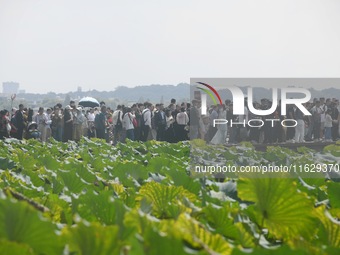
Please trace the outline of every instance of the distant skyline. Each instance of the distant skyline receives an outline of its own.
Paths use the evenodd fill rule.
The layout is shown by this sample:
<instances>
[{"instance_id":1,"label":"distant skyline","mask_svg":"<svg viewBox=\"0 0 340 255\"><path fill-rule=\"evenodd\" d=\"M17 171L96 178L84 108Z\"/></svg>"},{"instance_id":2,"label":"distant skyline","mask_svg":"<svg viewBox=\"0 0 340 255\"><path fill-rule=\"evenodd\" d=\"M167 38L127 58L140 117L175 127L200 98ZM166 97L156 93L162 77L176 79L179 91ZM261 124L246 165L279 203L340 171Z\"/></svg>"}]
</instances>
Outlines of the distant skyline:
<instances>
[{"instance_id":1,"label":"distant skyline","mask_svg":"<svg viewBox=\"0 0 340 255\"><path fill-rule=\"evenodd\" d=\"M30 93L62 92L76 91L79 85L85 91L91 89L111 91L118 86L134 87L140 85L189 83L191 77L340 77L340 35L337 28L340 23L340 2L336 0L281 0L277 1L263 0L225 1L181 0L165 1L147 0L143 1L87 0L0 0L0 82L12 81L20 83L20 88Z\"/></svg>"}]
</instances>

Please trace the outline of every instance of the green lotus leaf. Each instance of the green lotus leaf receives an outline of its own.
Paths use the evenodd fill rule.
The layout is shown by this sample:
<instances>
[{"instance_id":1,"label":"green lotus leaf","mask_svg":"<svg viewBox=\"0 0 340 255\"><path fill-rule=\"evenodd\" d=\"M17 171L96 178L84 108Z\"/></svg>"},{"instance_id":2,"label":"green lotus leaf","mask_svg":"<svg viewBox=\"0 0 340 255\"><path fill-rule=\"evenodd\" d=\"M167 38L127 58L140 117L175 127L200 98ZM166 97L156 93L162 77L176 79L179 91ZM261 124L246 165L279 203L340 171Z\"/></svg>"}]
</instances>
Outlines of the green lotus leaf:
<instances>
[{"instance_id":1,"label":"green lotus leaf","mask_svg":"<svg viewBox=\"0 0 340 255\"><path fill-rule=\"evenodd\" d=\"M297 190L295 180L288 178L250 178L246 179L240 179L238 182L238 194L241 200L255 202L252 206L254 209L254 214L257 224L262 228L267 228L270 234L279 239L285 239L296 238L300 236L309 237L315 226L315 222L312 216L313 204L307 196Z\"/></svg>"},{"instance_id":2,"label":"green lotus leaf","mask_svg":"<svg viewBox=\"0 0 340 255\"><path fill-rule=\"evenodd\" d=\"M41 217L38 212L25 202L17 202L7 199L0 199L0 240L6 240L10 242L21 244L26 247L27 246L31 248L35 254L44 254L49 255L56 254L60 255L63 249L63 247L56 233L56 227L51 223Z\"/></svg>"}]
</instances>

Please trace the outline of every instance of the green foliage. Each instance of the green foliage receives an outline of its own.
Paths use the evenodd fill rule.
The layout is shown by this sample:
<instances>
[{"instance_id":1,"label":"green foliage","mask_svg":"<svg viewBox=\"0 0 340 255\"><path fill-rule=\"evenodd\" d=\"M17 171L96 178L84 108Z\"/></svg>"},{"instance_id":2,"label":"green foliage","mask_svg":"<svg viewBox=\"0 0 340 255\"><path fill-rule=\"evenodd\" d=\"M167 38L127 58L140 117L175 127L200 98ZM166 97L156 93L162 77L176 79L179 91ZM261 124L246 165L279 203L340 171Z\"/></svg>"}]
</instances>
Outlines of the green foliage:
<instances>
[{"instance_id":1,"label":"green foliage","mask_svg":"<svg viewBox=\"0 0 340 255\"><path fill-rule=\"evenodd\" d=\"M87 224L80 222L75 227L71 227L64 229L63 236L66 242L70 244L69 250L73 253L81 255L91 255L95 254L102 255L109 255L120 254L120 251L124 243L119 241L118 232L118 226L103 226L99 223L95 223Z\"/></svg>"},{"instance_id":2,"label":"green foliage","mask_svg":"<svg viewBox=\"0 0 340 255\"><path fill-rule=\"evenodd\" d=\"M248 208L250 213L253 214L257 224L262 228L268 228L270 234L279 239L289 240L298 236L302 236L307 237L313 231L314 225L314 221L311 216L313 207L312 203L305 194L297 193L296 190L294 180L287 178L253 178L251 179L240 179L238 183L238 193L240 198L246 201L250 201L255 203Z\"/></svg>"},{"instance_id":3,"label":"green foliage","mask_svg":"<svg viewBox=\"0 0 340 255\"><path fill-rule=\"evenodd\" d=\"M339 144L327 146L322 154L306 148L299 148L297 152L272 146L265 152L256 151L248 142L235 147L211 146L197 139L190 146L187 142L174 144L152 141L146 143L130 142L113 147L97 139L89 140L84 138L78 143L60 143L53 141L45 145L33 140L25 141L8 140L0 142L0 218L0 254L12 255L57 254L69 255L116 254L133 255L166 254L230 254L234 255L245 254L280 254L317 255L338 254L340 249L340 187L336 178L326 178L322 172L312 176L301 176L297 173L271 178L255 178L250 174L244 175L234 174L235 178L208 176L193 179L189 163L190 158L208 160L212 158L238 166L260 164L302 164L310 162L332 163L339 155Z\"/></svg>"},{"instance_id":4,"label":"green foliage","mask_svg":"<svg viewBox=\"0 0 340 255\"><path fill-rule=\"evenodd\" d=\"M15 202L8 199L0 199L0 241L4 243L8 248L11 247L22 250L22 251L27 253L29 251L26 247L30 247L35 254L46 254L50 255L55 254L60 254L62 250L62 246L55 232L57 227L50 222L42 219L38 212L25 203L21 202Z\"/></svg>"}]
</instances>

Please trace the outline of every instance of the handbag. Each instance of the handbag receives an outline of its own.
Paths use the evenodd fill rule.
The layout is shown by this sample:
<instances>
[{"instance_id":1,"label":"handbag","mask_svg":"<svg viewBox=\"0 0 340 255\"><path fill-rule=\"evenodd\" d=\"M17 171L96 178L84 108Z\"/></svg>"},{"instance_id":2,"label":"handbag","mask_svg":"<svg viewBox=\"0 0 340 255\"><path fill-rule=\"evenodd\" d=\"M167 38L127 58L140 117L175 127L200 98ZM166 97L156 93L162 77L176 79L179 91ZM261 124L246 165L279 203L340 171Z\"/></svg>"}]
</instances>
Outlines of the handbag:
<instances>
[{"instance_id":1,"label":"handbag","mask_svg":"<svg viewBox=\"0 0 340 255\"><path fill-rule=\"evenodd\" d=\"M135 129L136 128L138 127L138 122L137 122L136 118L131 119L130 113L129 115L128 113L129 118L132 123Z\"/></svg>"}]
</instances>

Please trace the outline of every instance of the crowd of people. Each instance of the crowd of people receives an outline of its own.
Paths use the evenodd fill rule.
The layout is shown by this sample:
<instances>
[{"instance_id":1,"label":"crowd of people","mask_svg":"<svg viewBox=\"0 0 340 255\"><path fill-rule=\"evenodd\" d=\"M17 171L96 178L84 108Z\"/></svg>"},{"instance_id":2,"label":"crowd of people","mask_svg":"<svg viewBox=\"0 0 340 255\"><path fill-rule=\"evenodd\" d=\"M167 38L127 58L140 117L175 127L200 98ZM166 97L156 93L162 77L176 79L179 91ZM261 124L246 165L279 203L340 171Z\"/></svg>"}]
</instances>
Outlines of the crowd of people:
<instances>
[{"instance_id":1,"label":"crowd of people","mask_svg":"<svg viewBox=\"0 0 340 255\"><path fill-rule=\"evenodd\" d=\"M244 106L244 115L233 115L233 102L227 99L223 105L214 105L210 106L207 116L199 116L198 113L194 118L193 113L198 111L191 110L191 123L190 128L193 128L192 124L194 119L199 118L199 122L195 121L196 125L194 134L191 134L191 138L199 137L204 139L212 144L234 144L243 141L250 141L254 143L285 143L326 142L338 141L340 130L339 131L340 112L339 100L335 98L314 98L313 100L302 105L310 112L311 115L306 115L298 108L294 105L287 105L285 115L281 115L281 106L279 101L277 108L272 114L264 116L258 116L250 112L246 102ZM272 102L267 99L262 99L261 102L257 102L253 103L254 108L260 110L266 110L271 108ZM227 119L228 125L220 124L213 125L215 119ZM200 130L198 136L196 129ZM229 125L231 123L237 123L234 125Z\"/></svg>"},{"instance_id":2,"label":"crowd of people","mask_svg":"<svg viewBox=\"0 0 340 255\"><path fill-rule=\"evenodd\" d=\"M201 115L200 101L195 99L190 103L177 104L174 98L169 105L159 104L154 105L149 102L134 104L130 107L120 105L114 110L107 106L102 101L99 107L85 109L71 101L69 105L63 107L59 104L47 109L40 107L37 113L21 104L18 109L13 109L11 113L5 109L0 112L0 139L12 137L19 139L38 139L45 143L51 136L58 141L78 141L83 137L104 139L114 145L120 142L124 142L128 139L135 141L145 141L153 139L172 143L192 139L200 138L211 144L235 144L245 140L257 143L310 142L315 141L336 141L339 137L340 108L338 99L317 98L303 105L312 115L305 115L293 105L287 105L285 116L281 115L280 104L272 114L265 116L256 116L249 111L246 103L244 107L245 115L233 115L233 102L227 99L223 105L210 105L206 115ZM254 102L254 108L264 110L271 108L272 102L267 99L262 99L260 103ZM216 119L225 120L229 123L237 123L234 125L214 125ZM286 119L287 127L280 124ZM293 119L296 125L288 125ZM252 125L246 125L250 119ZM275 119L281 121L265 121Z\"/></svg>"},{"instance_id":3,"label":"crowd of people","mask_svg":"<svg viewBox=\"0 0 340 255\"><path fill-rule=\"evenodd\" d=\"M166 107L162 104L158 104L154 105L149 102L134 104L130 107L120 105L114 110L106 106L104 102L101 102L99 107L89 108L83 108L72 101L65 107L59 104L47 109L40 107L36 114L31 108L26 108L21 103L18 109L12 109L12 114L7 110L0 111L0 138L33 139L38 139L45 143L51 137L58 141L66 142L71 140L78 141L84 136L91 138L98 138L103 139L115 145L119 142L124 142L128 139L138 141L144 141L155 139L160 141L175 142L186 140L188 139L189 109L191 104L183 103L178 106L173 98L170 105Z\"/></svg>"}]
</instances>

